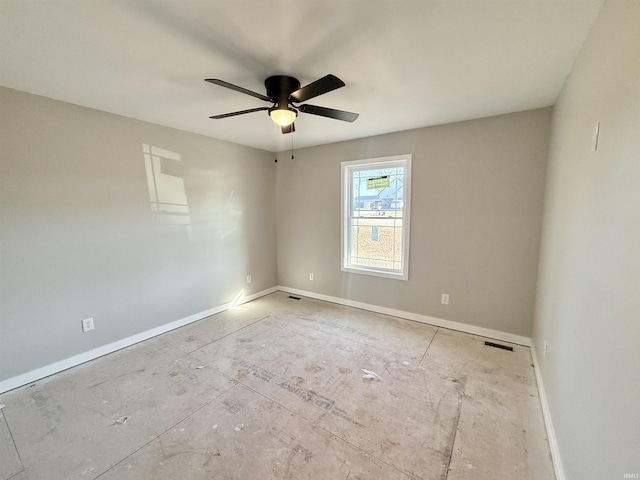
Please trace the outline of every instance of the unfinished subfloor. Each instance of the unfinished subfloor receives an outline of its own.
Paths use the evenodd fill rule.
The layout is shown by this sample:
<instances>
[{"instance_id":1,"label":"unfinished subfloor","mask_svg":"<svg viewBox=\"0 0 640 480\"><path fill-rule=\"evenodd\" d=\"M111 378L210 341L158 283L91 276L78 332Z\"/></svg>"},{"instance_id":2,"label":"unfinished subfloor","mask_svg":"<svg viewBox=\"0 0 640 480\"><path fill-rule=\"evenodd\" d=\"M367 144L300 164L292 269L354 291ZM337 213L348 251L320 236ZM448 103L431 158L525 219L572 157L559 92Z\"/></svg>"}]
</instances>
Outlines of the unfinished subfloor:
<instances>
[{"instance_id":1,"label":"unfinished subfloor","mask_svg":"<svg viewBox=\"0 0 640 480\"><path fill-rule=\"evenodd\" d=\"M98 479L103 480L215 479L232 480L273 479L362 480L553 479L554 475L529 348L513 345L514 352L484 346L485 338L306 298L296 300L278 292L1 395L0 426L0 480Z\"/></svg>"}]
</instances>

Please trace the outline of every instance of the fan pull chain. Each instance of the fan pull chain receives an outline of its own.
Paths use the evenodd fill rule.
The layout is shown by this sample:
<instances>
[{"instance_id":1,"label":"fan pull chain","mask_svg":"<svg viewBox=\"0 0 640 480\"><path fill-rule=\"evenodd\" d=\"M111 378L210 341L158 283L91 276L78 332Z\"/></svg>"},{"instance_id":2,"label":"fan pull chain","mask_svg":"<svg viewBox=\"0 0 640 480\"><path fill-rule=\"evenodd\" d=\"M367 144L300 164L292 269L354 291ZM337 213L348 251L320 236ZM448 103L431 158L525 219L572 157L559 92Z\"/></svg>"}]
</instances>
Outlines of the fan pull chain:
<instances>
[{"instance_id":1,"label":"fan pull chain","mask_svg":"<svg viewBox=\"0 0 640 480\"><path fill-rule=\"evenodd\" d=\"M293 150L293 131L291 134L291 157L292 161L294 159Z\"/></svg>"},{"instance_id":2,"label":"fan pull chain","mask_svg":"<svg viewBox=\"0 0 640 480\"><path fill-rule=\"evenodd\" d=\"M274 123L274 146L275 158L274 163L276 163L278 162L277 155L277 143L278 134L277 127Z\"/></svg>"}]
</instances>

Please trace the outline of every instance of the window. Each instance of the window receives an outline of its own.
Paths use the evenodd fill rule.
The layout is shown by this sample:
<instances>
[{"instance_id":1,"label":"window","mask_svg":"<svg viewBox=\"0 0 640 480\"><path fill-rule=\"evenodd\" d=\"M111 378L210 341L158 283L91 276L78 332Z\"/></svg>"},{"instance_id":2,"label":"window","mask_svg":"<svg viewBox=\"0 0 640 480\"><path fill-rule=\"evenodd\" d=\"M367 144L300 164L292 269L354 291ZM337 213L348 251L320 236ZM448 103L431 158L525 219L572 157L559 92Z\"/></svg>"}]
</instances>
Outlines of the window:
<instances>
[{"instance_id":1,"label":"window","mask_svg":"<svg viewBox=\"0 0 640 480\"><path fill-rule=\"evenodd\" d=\"M411 154L398 156L342 162L342 271L407 280L408 274Z\"/></svg>"}]
</instances>

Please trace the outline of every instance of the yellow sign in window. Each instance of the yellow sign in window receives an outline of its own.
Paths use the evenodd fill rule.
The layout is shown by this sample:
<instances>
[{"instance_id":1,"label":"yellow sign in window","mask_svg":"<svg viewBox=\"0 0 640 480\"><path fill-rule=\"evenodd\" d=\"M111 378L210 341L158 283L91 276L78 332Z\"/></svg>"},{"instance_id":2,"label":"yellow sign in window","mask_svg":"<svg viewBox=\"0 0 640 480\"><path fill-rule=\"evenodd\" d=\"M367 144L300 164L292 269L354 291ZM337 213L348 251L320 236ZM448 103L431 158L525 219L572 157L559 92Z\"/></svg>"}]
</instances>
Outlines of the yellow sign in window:
<instances>
[{"instance_id":1,"label":"yellow sign in window","mask_svg":"<svg viewBox=\"0 0 640 480\"><path fill-rule=\"evenodd\" d=\"M390 176L386 176L376 177L367 179L367 189L370 190L375 189L386 188L390 186Z\"/></svg>"}]
</instances>

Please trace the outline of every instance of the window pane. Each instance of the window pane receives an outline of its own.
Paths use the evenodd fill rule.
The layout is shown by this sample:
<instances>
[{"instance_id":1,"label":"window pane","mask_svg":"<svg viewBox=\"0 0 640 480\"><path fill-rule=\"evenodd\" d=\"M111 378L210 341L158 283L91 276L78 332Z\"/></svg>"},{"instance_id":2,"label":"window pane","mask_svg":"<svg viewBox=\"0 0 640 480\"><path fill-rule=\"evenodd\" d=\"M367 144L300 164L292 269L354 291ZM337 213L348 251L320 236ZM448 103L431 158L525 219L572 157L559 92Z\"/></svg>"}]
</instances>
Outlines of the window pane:
<instances>
[{"instance_id":1,"label":"window pane","mask_svg":"<svg viewBox=\"0 0 640 480\"><path fill-rule=\"evenodd\" d=\"M352 223L352 249L350 257L350 264L366 267L379 267L387 269L400 269L402 265L402 219L353 218Z\"/></svg>"},{"instance_id":2,"label":"window pane","mask_svg":"<svg viewBox=\"0 0 640 480\"><path fill-rule=\"evenodd\" d=\"M353 215L370 215L374 214L383 215L400 215L403 207L404 183L404 167L383 168L360 170L354 170L352 174L352 188L351 188Z\"/></svg>"}]
</instances>

